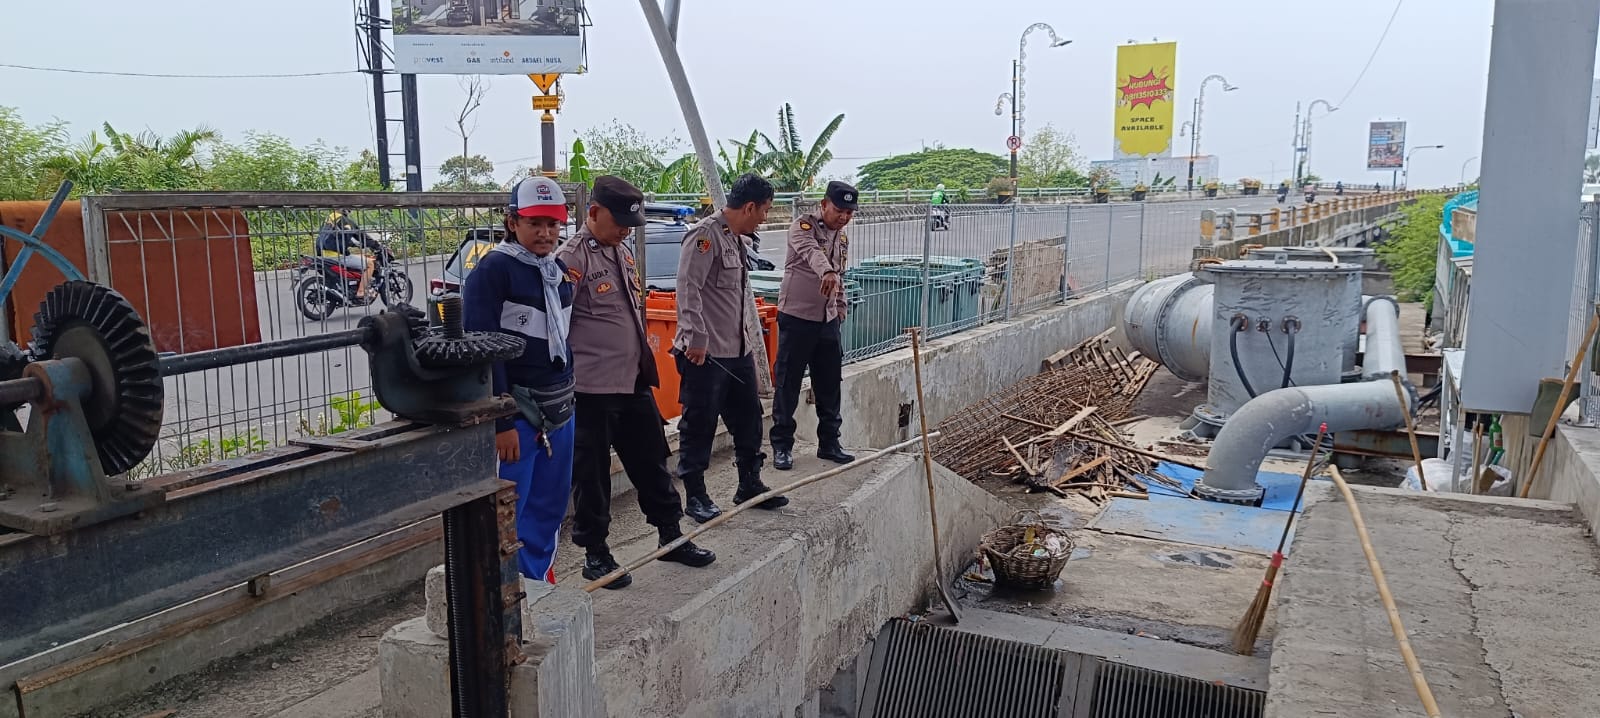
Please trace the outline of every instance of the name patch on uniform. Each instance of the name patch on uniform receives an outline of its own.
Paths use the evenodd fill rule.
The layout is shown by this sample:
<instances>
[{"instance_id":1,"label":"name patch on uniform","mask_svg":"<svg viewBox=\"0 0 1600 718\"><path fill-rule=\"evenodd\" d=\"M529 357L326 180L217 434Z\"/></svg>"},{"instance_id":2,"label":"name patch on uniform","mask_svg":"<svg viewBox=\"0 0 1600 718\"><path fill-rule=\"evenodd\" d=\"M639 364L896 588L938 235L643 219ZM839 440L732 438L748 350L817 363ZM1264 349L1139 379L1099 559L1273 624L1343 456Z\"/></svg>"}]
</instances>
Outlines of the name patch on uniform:
<instances>
[{"instance_id":1,"label":"name patch on uniform","mask_svg":"<svg viewBox=\"0 0 1600 718\"><path fill-rule=\"evenodd\" d=\"M580 281L583 275L576 267L569 267L566 274L569 281L576 283Z\"/></svg>"},{"instance_id":2,"label":"name patch on uniform","mask_svg":"<svg viewBox=\"0 0 1600 718\"><path fill-rule=\"evenodd\" d=\"M813 229L812 225L810 223L801 221L803 222L798 223L800 228L805 231L809 231Z\"/></svg>"},{"instance_id":3,"label":"name patch on uniform","mask_svg":"<svg viewBox=\"0 0 1600 718\"><path fill-rule=\"evenodd\" d=\"M697 242L697 251L702 254L710 252L711 244L709 238L700 238Z\"/></svg>"},{"instance_id":4,"label":"name patch on uniform","mask_svg":"<svg viewBox=\"0 0 1600 718\"><path fill-rule=\"evenodd\" d=\"M602 282L596 287L596 292L600 294L608 293L613 290L613 285L608 282Z\"/></svg>"}]
</instances>

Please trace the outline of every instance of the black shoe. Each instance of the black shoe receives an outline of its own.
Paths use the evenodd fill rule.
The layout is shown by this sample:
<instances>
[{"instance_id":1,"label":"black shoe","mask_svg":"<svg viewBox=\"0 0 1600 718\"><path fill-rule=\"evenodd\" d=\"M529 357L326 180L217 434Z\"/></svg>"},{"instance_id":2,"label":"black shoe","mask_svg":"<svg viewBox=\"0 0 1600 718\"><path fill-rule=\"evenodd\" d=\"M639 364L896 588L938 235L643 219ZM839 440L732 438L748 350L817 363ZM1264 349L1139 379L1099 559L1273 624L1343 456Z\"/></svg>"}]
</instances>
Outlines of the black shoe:
<instances>
[{"instance_id":1,"label":"black shoe","mask_svg":"<svg viewBox=\"0 0 1600 718\"><path fill-rule=\"evenodd\" d=\"M840 445L836 444L822 445L818 451L817 455L819 458L841 464L847 464L855 461L856 457L845 452Z\"/></svg>"},{"instance_id":2,"label":"black shoe","mask_svg":"<svg viewBox=\"0 0 1600 718\"><path fill-rule=\"evenodd\" d=\"M691 541L684 544L661 556L656 560L673 562L696 568L707 566L716 561L716 555L712 551L697 546ZM662 542L662 546L669 542Z\"/></svg>"},{"instance_id":3,"label":"black shoe","mask_svg":"<svg viewBox=\"0 0 1600 718\"><path fill-rule=\"evenodd\" d=\"M599 579L621 568L607 550L587 553L582 575L585 579L591 581ZM631 585L632 579L630 574L624 573L620 577L605 585L604 589L615 590L625 588Z\"/></svg>"},{"instance_id":4,"label":"black shoe","mask_svg":"<svg viewBox=\"0 0 1600 718\"><path fill-rule=\"evenodd\" d=\"M776 470L787 471L793 469L793 462L791 449L782 449L774 448L773 466Z\"/></svg>"},{"instance_id":5,"label":"black shoe","mask_svg":"<svg viewBox=\"0 0 1600 718\"><path fill-rule=\"evenodd\" d=\"M733 498L733 502L737 505L770 490L760 479L760 465L756 464L752 466L739 466L739 485ZM768 510L774 510L788 505L789 501L788 497L778 496L761 502L756 508Z\"/></svg>"},{"instance_id":6,"label":"black shoe","mask_svg":"<svg viewBox=\"0 0 1600 718\"><path fill-rule=\"evenodd\" d=\"M721 511L706 494L687 496L684 513L699 524L703 524L720 515Z\"/></svg>"}]
</instances>

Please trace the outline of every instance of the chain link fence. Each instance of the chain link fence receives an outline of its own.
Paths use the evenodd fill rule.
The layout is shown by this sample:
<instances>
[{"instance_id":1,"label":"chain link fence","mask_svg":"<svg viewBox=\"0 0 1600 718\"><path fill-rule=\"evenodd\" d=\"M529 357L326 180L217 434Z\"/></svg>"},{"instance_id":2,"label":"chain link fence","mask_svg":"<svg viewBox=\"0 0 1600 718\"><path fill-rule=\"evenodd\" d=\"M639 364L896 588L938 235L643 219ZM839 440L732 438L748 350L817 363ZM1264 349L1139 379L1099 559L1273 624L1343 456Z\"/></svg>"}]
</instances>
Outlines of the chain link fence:
<instances>
[{"instance_id":1,"label":"chain link fence","mask_svg":"<svg viewBox=\"0 0 1600 718\"><path fill-rule=\"evenodd\" d=\"M423 307L429 292L455 290L480 255L503 236L502 193L139 193L85 198L84 211L89 278L110 285L128 298L149 324L160 353L184 353L354 329L362 318L397 303ZM845 230L850 314L844 332L846 362L859 361L905 347L910 326L937 337L1012 318L1128 282L1146 280L1188 270L1202 211L1218 200L1183 202L953 204L899 203L863 204ZM388 419L372 395L366 353L355 346L168 377L161 441L138 474L173 471L284 444L298 437L338 433ZM316 257L319 235L340 216L389 256L376 268L376 300L352 300L360 275L344 276ZM787 251L786 231L767 230L759 252L776 267L764 277L770 287L780 282ZM815 200L796 198L784 203L789 217L816 210Z\"/></svg>"}]
</instances>

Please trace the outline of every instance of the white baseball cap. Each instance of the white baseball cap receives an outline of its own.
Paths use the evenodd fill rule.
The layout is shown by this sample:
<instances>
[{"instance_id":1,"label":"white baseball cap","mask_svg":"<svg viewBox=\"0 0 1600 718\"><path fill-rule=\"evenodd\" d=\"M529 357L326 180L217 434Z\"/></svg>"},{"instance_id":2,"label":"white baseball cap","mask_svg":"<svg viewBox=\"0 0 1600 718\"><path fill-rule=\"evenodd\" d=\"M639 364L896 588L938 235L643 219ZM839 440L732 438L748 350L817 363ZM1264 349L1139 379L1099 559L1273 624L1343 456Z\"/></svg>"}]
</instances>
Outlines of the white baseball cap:
<instances>
[{"instance_id":1,"label":"white baseball cap","mask_svg":"<svg viewBox=\"0 0 1600 718\"><path fill-rule=\"evenodd\" d=\"M513 188L510 208L515 215L526 217L550 217L562 223L568 222L568 212L564 195L559 185L555 180L544 177L530 177L521 181Z\"/></svg>"}]
</instances>

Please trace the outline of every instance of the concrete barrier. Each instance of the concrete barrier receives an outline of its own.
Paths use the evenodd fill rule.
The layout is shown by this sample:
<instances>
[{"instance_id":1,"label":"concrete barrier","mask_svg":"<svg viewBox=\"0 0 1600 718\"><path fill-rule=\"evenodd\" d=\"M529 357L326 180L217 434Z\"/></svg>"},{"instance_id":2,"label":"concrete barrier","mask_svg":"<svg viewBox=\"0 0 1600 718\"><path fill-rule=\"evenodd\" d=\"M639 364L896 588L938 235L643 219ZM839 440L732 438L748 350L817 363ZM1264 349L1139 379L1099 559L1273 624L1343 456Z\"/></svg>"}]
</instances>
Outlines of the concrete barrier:
<instances>
[{"instance_id":1,"label":"concrete barrier","mask_svg":"<svg viewBox=\"0 0 1600 718\"><path fill-rule=\"evenodd\" d=\"M524 648L531 660L512 675L513 715L671 717L676 716L796 715L799 708L815 709L817 693L890 617L926 607L932 599L933 570L922 463L915 455L899 454L800 491L789 511L747 513L713 533L722 556L703 573L704 585L640 580L626 590L595 596L588 630L583 624L588 601L534 599L524 613L524 626L543 627ZM447 706L444 642L419 617L388 632L380 650L385 717L440 716L439 705ZM935 480L947 577L966 564L982 533L1007 520L1012 512L1002 501L939 466ZM593 685L604 696L604 710L588 702ZM584 655L585 640L593 640L593 660ZM440 602L443 593L436 586L428 601ZM551 598L573 589L546 591Z\"/></svg>"}]
</instances>

